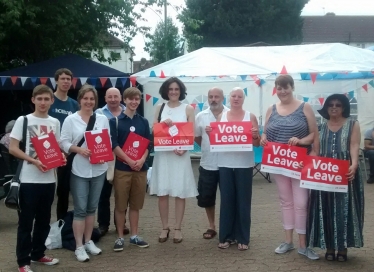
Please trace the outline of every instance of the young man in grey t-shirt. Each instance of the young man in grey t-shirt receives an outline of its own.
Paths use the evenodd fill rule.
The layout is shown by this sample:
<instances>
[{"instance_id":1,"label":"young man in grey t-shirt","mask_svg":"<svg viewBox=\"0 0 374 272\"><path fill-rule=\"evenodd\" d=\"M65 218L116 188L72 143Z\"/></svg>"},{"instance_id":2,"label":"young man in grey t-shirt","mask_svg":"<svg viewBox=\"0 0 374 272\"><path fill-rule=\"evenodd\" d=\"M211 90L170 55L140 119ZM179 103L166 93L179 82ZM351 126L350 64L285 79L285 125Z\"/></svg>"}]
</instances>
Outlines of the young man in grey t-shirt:
<instances>
[{"instance_id":1,"label":"young man in grey t-shirt","mask_svg":"<svg viewBox=\"0 0 374 272\"><path fill-rule=\"evenodd\" d=\"M365 158L366 156L369 160L370 172L370 176L368 180L367 179L367 183L372 184L374 183L374 128L367 130L364 135L364 150Z\"/></svg>"}]
</instances>

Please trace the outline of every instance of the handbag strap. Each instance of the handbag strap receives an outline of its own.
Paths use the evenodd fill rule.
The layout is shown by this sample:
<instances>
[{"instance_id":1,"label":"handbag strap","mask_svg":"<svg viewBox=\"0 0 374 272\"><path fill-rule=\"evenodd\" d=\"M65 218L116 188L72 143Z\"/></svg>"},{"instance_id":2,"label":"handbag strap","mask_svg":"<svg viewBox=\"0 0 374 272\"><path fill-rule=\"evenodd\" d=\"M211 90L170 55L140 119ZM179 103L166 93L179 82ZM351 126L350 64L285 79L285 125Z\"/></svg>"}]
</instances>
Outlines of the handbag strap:
<instances>
[{"instance_id":1,"label":"handbag strap","mask_svg":"<svg viewBox=\"0 0 374 272\"><path fill-rule=\"evenodd\" d=\"M94 112L90 117L89 121L86 128L86 131L90 131L93 130L96 119L96 115ZM85 139L84 135L77 145L79 147L81 147L85 140Z\"/></svg>"},{"instance_id":2,"label":"handbag strap","mask_svg":"<svg viewBox=\"0 0 374 272\"><path fill-rule=\"evenodd\" d=\"M26 145L27 139L26 141L27 133L27 128L28 120L26 116L24 116L23 126L22 137L22 145L21 149L24 153L26 149ZM24 160L19 159L19 161L15 175L13 179L15 181L19 182L19 178L22 168Z\"/></svg>"},{"instance_id":3,"label":"handbag strap","mask_svg":"<svg viewBox=\"0 0 374 272\"><path fill-rule=\"evenodd\" d=\"M161 106L158 117L158 123L160 123L161 119L161 117L163 110L165 106L165 104L164 102Z\"/></svg>"}]
</instances>

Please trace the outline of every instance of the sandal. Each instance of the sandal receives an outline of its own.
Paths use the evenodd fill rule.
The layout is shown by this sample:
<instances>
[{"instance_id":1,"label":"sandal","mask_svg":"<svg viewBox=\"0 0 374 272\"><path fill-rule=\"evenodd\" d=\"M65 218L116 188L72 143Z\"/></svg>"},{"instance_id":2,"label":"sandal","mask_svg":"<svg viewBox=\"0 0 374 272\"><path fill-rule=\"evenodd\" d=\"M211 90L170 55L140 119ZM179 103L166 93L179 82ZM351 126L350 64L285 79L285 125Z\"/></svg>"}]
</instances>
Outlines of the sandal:
<instances>
[{"instance_id":1,"label":"sandal","mask_svg":"<svg viewBox=\"0 0 374 272\"><path fill-rule=\"evenodd\" d=\"M347 255L347 251L344 252L346 253L342 253L344 254L338 252L336 257L337 261L342 262L346 262L348 259Z\"/></svg>"},{"instance_id":2,"label":"sandal","mask_svg":"<svg viewBox=\"0 0 374 272\"><path fill-rule=\"evenodd\" d=\"M218 248L222 249L226 249L230 247L230 242L226 241L227 242L221 243L218 244Z\"/></svg>"},{"instance_id":3,"label":"sandal","mask_svg":"<svg viewBox=\"0 0 374 272\"><path fill-rule=\"evenodd\" d=\"M336 256L335 255L335 251L333 250L327 250L325 254L325 259L328 261L335 261Z\"/></svg>"},{"instance_id":4,"label":"sandal","mask_svg":"<svg viewBox=\"0 0 374 272\"><path fill-rule=\"evenodd\" d=\"M249 246L244 244L238 243L238 250L243 251L250 249L249 248Z\"/></svg>"},{"instance_id":5,"label":"sandal","mask_svg":"<svg viewBox=\"0 0 374 272\"><path fill-rule=\"evenodd\" d=\"M166 242L168 240L170 231L170 228L167 228L162 230L167 230L167 234L166 237L159 237L159 242L162 243Z\"/></svg>"},{"instance_id":6,"label":"sandal","mask_svg":"<svg viewBox=\"0 0 374 272\"><path fill-rule=\"evenodd\" d=\"M208 229L204 234L203 232L203 238L206 239L210 239L214 238L217 234L217 232L216 231L212 229Z\"/></svg>"},{"instance_id":7,"label":"sandal","mask_svg":"<svg viewBox=\"0 0 374 272\"><path fill-rule=\"evenodd\" d=\"M182 237L180 238L175 238L174 236L173 241L175 243L181 243L183 239ZM176 231L181 231L181 229L173 229Z\"/></svg>"}]
</instances>

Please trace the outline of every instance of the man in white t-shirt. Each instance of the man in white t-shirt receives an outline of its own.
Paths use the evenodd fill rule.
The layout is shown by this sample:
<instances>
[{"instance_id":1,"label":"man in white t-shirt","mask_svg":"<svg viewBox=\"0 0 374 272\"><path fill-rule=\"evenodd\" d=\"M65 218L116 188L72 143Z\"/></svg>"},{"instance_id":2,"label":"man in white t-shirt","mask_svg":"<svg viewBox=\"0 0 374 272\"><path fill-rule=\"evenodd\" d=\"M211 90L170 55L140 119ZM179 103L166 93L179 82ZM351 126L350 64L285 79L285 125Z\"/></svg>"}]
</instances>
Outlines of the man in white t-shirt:
<instances>
[{"instance_id":1,"label":"man in white t-shirt","mask_svg":"<svg viewBox=\"0 0 374 272\"><path fill-rule=\"evenodd\" d=\"M39 85L34 88L32 95L32 101L35 106L35 111L31 114L27 115L27 126L26 139L23 139L23 125L25 117L21 116L17 120L10 135L10 142L9 153L16 157L24 161L20 175L19 201L20 207L17 236L17 245L16 249L17 261L20 272L32 272L30 265L31 262L36 262L47 265L52 265L57 264L59 260L45 255L45 242L50 230L51 208L54 198L56 182L55 169L46 171L44 166L38 158L34 147L31 141L31 137L41 136L53 131L58 142L60 135L60 122L55 118L48 115L48 111L53 102L53 92L47 85ZM20 149L20 142L24 142L25 152Z\"/></svg>"},{"instance_id":2,"label":"man in white t-shirt","mask_svg":"<svg viewBox=\"0 0 374 272\"><path fill-rule=\"evenodd\" d=\"M366 131L364 135L364 148L365 158L366 156L369 160L370 174L369 180L368 178L367 183L372 184L374 183L374 128L371 128Z\"/></svg>"},{"instance_id":3,"label":"man in white t-shirt","mask_svg":"<svg viewBox=\"0 0 374 272\"><path fill-rule=\"evenodd\" d=\"M204 239L213 239L217 235L215 224L215 205L217 188L219 180L219 173L217 163L217 153L210 152L210 148L209 135L205 132L206 127L210 125L211 122L216 122L222 113L223 112L229 109L223 105L224 97L222 89L215 87L208 91L208 98L209 108L197 114L195 121L195 141L201 148L201 157L199 171L198 190L199 194L197 197L199 207L205 208L209 223L209 228L203 235Z\"/></svg>"}]
</instances>

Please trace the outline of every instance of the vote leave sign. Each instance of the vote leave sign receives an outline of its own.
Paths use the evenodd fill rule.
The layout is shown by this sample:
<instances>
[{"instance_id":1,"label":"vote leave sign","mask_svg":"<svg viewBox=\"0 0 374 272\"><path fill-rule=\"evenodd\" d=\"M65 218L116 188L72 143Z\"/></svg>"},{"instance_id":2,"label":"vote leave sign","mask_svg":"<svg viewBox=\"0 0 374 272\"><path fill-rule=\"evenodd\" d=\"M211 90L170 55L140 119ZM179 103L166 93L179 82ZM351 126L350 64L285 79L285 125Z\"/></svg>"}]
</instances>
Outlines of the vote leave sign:
<instances>
[{"instance_id":1,"label":"vote leave sign","mask_svg":"<svg viewBox=\"0 0 374 272\"><path fill-rule=\"evenodd\" d=\"M45 170L49 170L63 165L65 163L63 157L63 156L53 132L48 133L48 134L40 136L32 137L31 141L34 147L38 157L41 162L46 166Z\"/></svg>"},{"instance_id":2,"label":"vote leave sign","mask_svg":"<svg viewBox=\"0 0 374 272\"><path fill-rule=\"evenodd\" d=\"M210 151L213 152L242 151L253 151L252 137L252 133L251 131L252 127L252 123L248 121L249 122L214 122L210 123L212 130L209 135L210 139Z\"/></svg>"},{"instance_id":3,"label":"vote leave sign","mask_svg":"<svg viewBox=\"0 0 374 272\"><path fill-rule=\"evenodd\" d=\"M89 158L91 164L97 164L103 161L105 162L114 160L114 156L113 156L110 138L108 129L97 129L99 130L86 131L85 134L85 138L87 146L87 148L91 151L91 155Z\"/></svg>"},{"instance_id":4,"label":"vote leave sign","mask_svg":"<svg viewBox=\"0 0 374 272\"><path fill-rule=\"evenodd\" d=\"M304 166L301 173L300 187L316 190L326 191L333 192L348 192L348 180L346 176L349 170L349 160L341 160L329 158L313 156L308 156L304 162Z\"/></svg>"},{"instance_id":5,"label":"vote leave sign","mask_svg":"<svg viewBox=\"0 0 374 272\"><path fill-rule=\"evenodd\" d=\"M153 130L154 138L154 151L169 151L177 149L180 150L194 150L194 128L192 122L176 122L170 127L164 123L160 123L154 124Z\"/></svg>"},{"instance_id":6,"label":"vote leave sign","mask_svg":"<svg viewBox=\"0 0 374 272\"><path fill-rule=\"evenodd\" d=\"M307 155L307 149L302 147L294 146L290 146L287 144L281 144L272 142L268 142L266 146L264 146L261 167L261 171L276 174L281 174L288 177L293 178L300 179L301 174L301 170L299 167L299 162L304 160Z\"/></svg>"}]
</instances>

